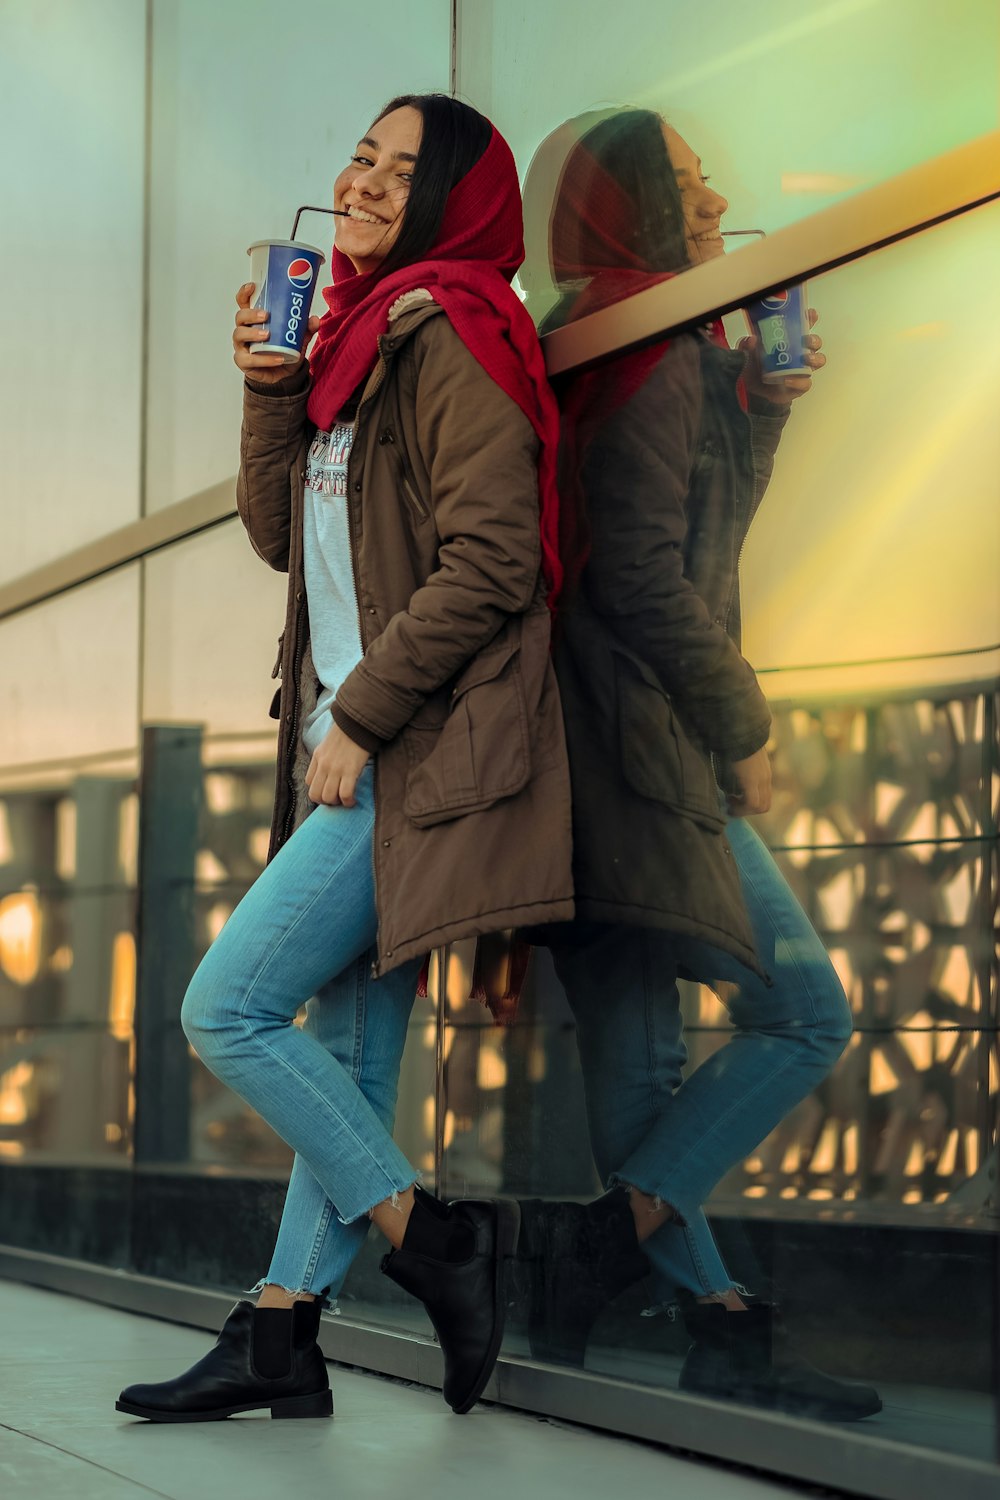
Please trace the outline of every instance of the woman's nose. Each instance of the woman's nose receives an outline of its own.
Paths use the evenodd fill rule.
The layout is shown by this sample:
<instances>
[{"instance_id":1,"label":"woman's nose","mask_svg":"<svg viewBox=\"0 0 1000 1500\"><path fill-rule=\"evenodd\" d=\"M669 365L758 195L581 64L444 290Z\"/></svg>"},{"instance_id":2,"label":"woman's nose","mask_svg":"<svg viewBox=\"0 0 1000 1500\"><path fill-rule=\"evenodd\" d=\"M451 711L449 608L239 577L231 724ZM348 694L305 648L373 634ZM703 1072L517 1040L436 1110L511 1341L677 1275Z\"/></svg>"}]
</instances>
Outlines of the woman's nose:
<instances>
[{"instance_id":1,"label":"woman's nose","mask_svg":"<svg viewBox=\"0 0 1000 1500\"><path fill-rule=\"evenodd\" d=\"M709 188L706 188L706 197L701 212L707 217L720 218L727 212L729 205L728 201L720 194Z\"/></svg>"},{"instance_id":2,"label":"woman's nose","mask_svg":"<svg viewBox=\"0 0 1000 1500\"><path fill-rule=\"evenodd\" d=\"M380 175L375 168L370 168L359 168L356 172L351 183L353 190L366 196L381 197L385 191Z\"/></svg>"}]
</instances>

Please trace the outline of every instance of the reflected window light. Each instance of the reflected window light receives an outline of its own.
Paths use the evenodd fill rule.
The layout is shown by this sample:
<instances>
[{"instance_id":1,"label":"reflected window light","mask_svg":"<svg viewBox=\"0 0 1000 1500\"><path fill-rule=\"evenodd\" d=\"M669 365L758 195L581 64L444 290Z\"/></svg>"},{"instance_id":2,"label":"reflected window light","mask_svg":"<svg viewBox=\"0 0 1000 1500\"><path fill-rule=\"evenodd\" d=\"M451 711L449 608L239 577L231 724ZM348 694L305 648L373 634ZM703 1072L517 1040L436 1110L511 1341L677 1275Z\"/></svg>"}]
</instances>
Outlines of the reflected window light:
<instances>
[{"instance_id":1,"label":"reflected window light","mask_svg":"<svg viewBox=\"0 0 1000 1500\"><path fill-rule=\"evenodd\" d=\"M4 1141L0 1140L0 1158L13 1159L23 1157L25 1148L23 1143L18 1141Z\"/></svg>"},{"instance_id":2,"label":"reflected window light","mask_svg":"<svg viewBox=\"0 0 1000 1500\"><path fill-rule=\"evenodd\" d=\"M232 910L231 905L220 902L213 905L207 914L206 923L210 942L214 942L221 932Z\"/></svg>"},{"instance_id":3,"label":"reflected window light","mask_svg":"<svg viewBox=\"0 0 1000 1500\"><path fill-rule=\"evenodd\" d=\"M504 1088L507 1081L507 1069L506 1062L493 1047L484 1045L480 1048L477 1065L477 1079L479 1090L488 1091Z\"/></svg>"},{"instance_id":4,"label":"reflected window light","mask_svg":"<svg viewBox=\"0 0 1000 1500\"><path fill-rule=\"evenodd\" d=\"M0 1076L0 1125L9 1126L19 1126L26 1123L29 1112L27 1090L34 1076L35 1068L33 1064L25 1061L15 1065Z\"/></svg>"},{"instance_id":5,"label":"reflected window light","mask_svg":"<svg viewBox=\"0 0 1000 1500\"><path fill-rule=\"evenodd\" d=\"M435 1133L436 1112L434 1095L425 1098L422 1108L422 1121L424 1134L433 1138Z\"/></svg>"},{"instance_id":6,"label":"reflected window light","mask_svg":"<svg viewBox=\"0 0 1000 1500\"><path fill-rule=\"evenodd\" d=\"M0 901L0 968L15 983L26 986L34 982L39 973L41 960L41 910L36 891L30 889L12 894Z\"/></svg>"},{"instance_id":7,"label":"reflected window light","mask_svg":"<svg viewBox=\"0 0 1000 1500\"><path fill-rule=\"evenodd\" d=\"M69 944L63 944L53 952L49 960L49 970L54 973L61 974L69 972L73 964L73 951Z\"/></svg>"},{"instance_id":8,"label":"reflected window light","mask_svg":"<svg viewBox=\"0 0 1000 1500\"><path fill-rule=\"evenodd\" d=\"M5 802L0 801L0 865L11 863L13 857L13 847L11 839L7 806Z\"/></svg>"},{"instance_id":9,"label":"reflected window light","mask_svg":"<svg viewBox=\"0 0 1000 1500\"><path fill-rule=\"evenodd\" d=\"M255 863L263 867L266 863L270 840L270 828L262 826L252 830L248 837L248 852Z\"/></svg>"},{"instance_id":10,"label":"reflected window light","mask_svg":"<svg viewBox=\"0 0 1000 1500\"><path fill-rule=\"evenodd\" d=\"M207 774L204 780L204 789L206 805L213 814L224 814L234 810L244 799L240 796L241 784L237 778L229 774L219 772Z\"/></svg>"},{"instance_id":11,"label":"reflected window light","mask_svg":"<svg viewBox=\"0 0 1000 1500\"><path fill-rule=\"evenodd\" d=\"M862 176L841 173L809 171L805 172L786 172L781 175L781 192L788 195L808 194L831 195L853 191L860 187L867 179Z\"/></svg>"},{"instance_id":12,"label":"reflected window light","mask_svg":"<svg viewBox=\"0 0 1000 1500\"><path fill-rule=\"evenodd\" d=\"M123 1132L121 1126L115 1122L106 1122L104 1130L105 1139L108 1144L117 1144L123 1139Z\"/></svg>"},{"instance_id":13,"label":"reflected window light","mask_svg":"<svg viewBox=\"0 0 1000 1500\"><path fill-rule=\"evenodd\" d=\"M955 1172L960 1134L956 1127L949 1132L938 1160L936 1171L938 1176L950 1176Z\"/></svg>"},{"instance_id":14,"label":"reflected window light","mask_svg":"<svg viewBox=\"0 0 1000 1500\"><path fill-rule=\"evenodd\" d=\"M453 1110L447 1110L445 1116L443 1130L442 1143L444 1150L449 1149L453 1143L456 1130L456 1118Z\"/></svg>"},{"instance_id":15,"label":"reflected window light","mask_svg":"<svg viewBox=\"0 0 1000 1500\"><path fill-rule=\"evenodd\" d=\"M55 811L55 862L56 872L62 880L72 881L76 875L77 853L77 805L74 797L63 797L57 803Z\"/></svg>"},{"instance_id":16,"label":"reflected window light","mask_svg":"<svg viewBox=\"0 0 1000 1500\"><path fill-rule=\"evenodd\" d=\"M763 1198L767 1196L768 1189L763 1184L754 1184L746 1187L743 1191L743 1196L747 1198Z\"/></svg>"},{"instance_id":17,"label":"reflected window light","mask_svg":"<svg viewBox=\"0 0 1000 1500\"><path fill-rule=\"evenodd\" d=\"M210 850L202 849L197 854L195 862L195 879L198 884L211 885L222 883L227 879L227 872L217 857Z\"/></svg>"},{"instance_id":18,"label":"reflected window light","mask_svg":"<svg viewBox=\"0 0 1000 1500\"><path fill-rule=\"evenodd\" d=\"M124 881L130 886L138 883L138 860L139 804L138 794L133 792L125 796L120 804L119 819L119 840L118 855Z\"/></svg>"},{"instance_id":19,"label":"reflected window light","mask_svg":"<svg viewBox=\"0 0 1000 1500\"><path fill-rule=\"evenodd\" d=\"M923 1170L926 1152L923 1144L919 1141L914 1141L911 1145L903 1175L908 1178L921 1175ZM908 1194L904 1194L903 1201L920 1201L920 1196L918 1192L916 1200L910 1200Z\"/></svg>"},{"instance_id":20,"label":"reflected window light","mask_svg":"<svg viewBox=\"0 0 1000 1500\"><path fill-rule=\"evenodd\" d=\"M810 1170L816 1173L828 1173L832 1171L836 1163L838 1142L838 1130L837 1123L832 1120L828 1120L824 1127L818 1144L813 1154L810 1164ZM816 1196L812 1192L809 1196Z\"/></svg>"},{"instance_id":21,"label":"reflected window light","mask_svg":"<svg viewBox=\"0 0 1000 1500\"><path fill-rule=\"evenodd\" d=\"M136 951L133 935L129 932L120 932L115 935L112 950L112 967L108 1019L110 1033L114 1039L122 1042L131 1040L134 1016L136 984Z\"/></svg>"},{"instance_id":22,"label":"reflected window light","mask_svg":"<svg viewBox=\"0 0 1000 1500\"><path fill-rule=\"evenodd\" d=\"M544 1045L537 1041L531 1048L528 1060L527 1075L530 1082L536 1084L543 1082L547 1075L547 1060Z\"/></svg>"},{"instance_id":23,"label":"reflected window light","mask_svg":"<svg viewBox=\"0 0 1000 1500\"><path fill-rule=\"evenodd\" d=\"M870 1064L869 1093L873 1096L877 1096L893 1091L898 1087L899 1079L886 1057L880 1050L872 1053Z\"/></svg>"}]
</instances>

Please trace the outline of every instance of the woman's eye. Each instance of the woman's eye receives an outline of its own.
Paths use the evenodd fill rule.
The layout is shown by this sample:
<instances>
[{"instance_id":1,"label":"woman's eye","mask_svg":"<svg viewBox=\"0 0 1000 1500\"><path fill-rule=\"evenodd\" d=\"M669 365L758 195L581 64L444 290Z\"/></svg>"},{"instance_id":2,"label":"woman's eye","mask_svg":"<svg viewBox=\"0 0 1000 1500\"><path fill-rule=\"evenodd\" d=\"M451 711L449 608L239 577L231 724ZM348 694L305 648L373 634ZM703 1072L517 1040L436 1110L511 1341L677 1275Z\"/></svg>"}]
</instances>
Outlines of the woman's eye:
<instances>
[{"instance_id":1,"label":"woman's eye","mask_svg":"<svg viewBox=\"0 0 1000 1500\"><path fill-rule=\"evenodd\" d=\"M355 154L350 159L353 164L368 166L372 166L373 162L368 158L359 154Z\"/></svg>"}]
</instances>

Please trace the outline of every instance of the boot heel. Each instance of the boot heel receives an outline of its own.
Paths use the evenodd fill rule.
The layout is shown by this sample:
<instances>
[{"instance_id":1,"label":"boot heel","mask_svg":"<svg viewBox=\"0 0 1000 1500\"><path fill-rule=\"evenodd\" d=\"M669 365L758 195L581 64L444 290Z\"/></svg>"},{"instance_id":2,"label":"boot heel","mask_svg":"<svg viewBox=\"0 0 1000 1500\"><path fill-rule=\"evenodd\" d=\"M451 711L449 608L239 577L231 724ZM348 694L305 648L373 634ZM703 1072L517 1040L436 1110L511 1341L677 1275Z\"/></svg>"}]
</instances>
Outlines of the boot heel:
<instances>
[{"instance_id":1,"label":"boot heel","mask_svg":"<svg viewBox=\"0 0 1000 1500\"><path fill-rule=\"evenodd\" d=\"M312 1418L328 1418L334 1415L332 1391L327 1390L312 1395L283 1398L273 1401L270 1406L271 1419Z\"/></svg>"}]
</instances>

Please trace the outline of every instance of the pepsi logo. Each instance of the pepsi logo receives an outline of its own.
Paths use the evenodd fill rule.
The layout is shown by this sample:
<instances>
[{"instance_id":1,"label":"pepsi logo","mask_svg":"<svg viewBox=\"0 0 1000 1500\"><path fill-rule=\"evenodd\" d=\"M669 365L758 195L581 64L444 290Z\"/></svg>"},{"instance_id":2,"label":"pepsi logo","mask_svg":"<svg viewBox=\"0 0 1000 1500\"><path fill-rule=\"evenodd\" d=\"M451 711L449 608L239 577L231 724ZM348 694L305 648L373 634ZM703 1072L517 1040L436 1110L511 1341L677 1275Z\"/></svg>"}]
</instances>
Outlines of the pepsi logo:
<instances>
[{"instance_id":1,"label":"pepsi logo","mask_svg":"<svg viewBox=\"0 0 1000 1500\"><path fill-rule=\"evenodd\" d=\"M311 262L304 258L297 258L288 264L287 273L289 283L298 288L305 288L309 286L313 278L313 268Z\"/></svg>"},{"instance_id":2,"label":"pepsi logo","mask_svg":"<svg viewBox=\"0 0 1000 1500\"><path fill-rule=\"evenodd\" d=\"M789 299L789 292L785 290L773 294L762 299L763 306L770 310L776 310L783 309L786 305Z\"/></svg>"}]
</instances>

